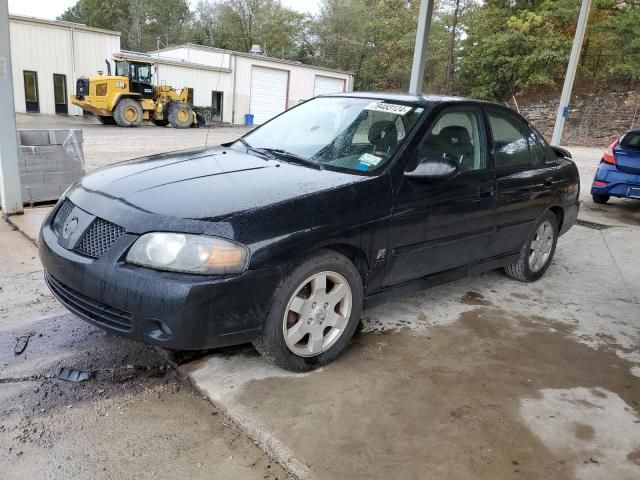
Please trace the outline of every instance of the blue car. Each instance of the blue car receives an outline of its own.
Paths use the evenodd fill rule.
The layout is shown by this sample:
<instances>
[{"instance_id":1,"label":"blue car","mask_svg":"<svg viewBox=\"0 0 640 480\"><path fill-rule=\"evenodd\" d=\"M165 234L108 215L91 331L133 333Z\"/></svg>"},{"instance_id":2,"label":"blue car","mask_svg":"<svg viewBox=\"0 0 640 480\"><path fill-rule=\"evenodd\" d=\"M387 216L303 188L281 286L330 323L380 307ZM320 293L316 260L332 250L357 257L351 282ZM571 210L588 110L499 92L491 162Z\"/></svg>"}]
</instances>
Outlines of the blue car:
<instances>
[{"instance_id":1,"label":"blue car","mask_svg":"<svg viewBox=\"0 0 640 480\"><path fill-rule=\"evenodd\" d=\"M610 145L604 153L594 179L591 192L594 203L605 204L611 197L630 198L640 199L640 128L628 132Z\"/></svg>"}]
</instances>

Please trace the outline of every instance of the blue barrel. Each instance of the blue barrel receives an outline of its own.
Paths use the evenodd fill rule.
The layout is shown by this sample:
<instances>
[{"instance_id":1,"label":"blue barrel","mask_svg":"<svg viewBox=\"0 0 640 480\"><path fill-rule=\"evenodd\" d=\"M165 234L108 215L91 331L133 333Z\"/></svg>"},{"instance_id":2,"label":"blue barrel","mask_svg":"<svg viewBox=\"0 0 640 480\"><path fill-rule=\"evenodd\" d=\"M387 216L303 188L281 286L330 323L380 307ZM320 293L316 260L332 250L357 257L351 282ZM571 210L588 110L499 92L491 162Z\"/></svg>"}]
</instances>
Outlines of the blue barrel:
<instances>
[{"instance_id":1,"label":"blue barrel","mask_svg":"<svg viewBox=\"0 0 640 480\"><path fill-rule=\"evenodd\" d=\"M245 117L245 126L253 126L254 119L254 115L250 113L249 114L245 114L244 119Z\"/></svg>"}]
</instances>

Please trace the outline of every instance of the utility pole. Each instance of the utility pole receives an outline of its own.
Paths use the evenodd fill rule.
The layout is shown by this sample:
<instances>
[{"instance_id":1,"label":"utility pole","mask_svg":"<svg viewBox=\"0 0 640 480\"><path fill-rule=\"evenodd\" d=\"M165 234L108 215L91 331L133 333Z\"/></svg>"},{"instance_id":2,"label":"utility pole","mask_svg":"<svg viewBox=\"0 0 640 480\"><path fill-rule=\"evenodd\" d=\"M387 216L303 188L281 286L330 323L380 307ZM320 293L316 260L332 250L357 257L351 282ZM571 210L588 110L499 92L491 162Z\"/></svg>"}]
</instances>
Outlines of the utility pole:
<instances>
[{"instance_id":1,"label":"utility pole","mask_svg":"<svg viewBox=\"0 0 640 480\"><path fill-rule=\"evenodd\" d=\"M422 91L427 54L428 40L434 8L434 0L421 0L418 21L414 54L410 84L409 93L413 95L420 95Z\"/></svg>"},{"instance_id":2,"label":"utility pole","mask_svg":"<svg viewBox=\"0 0 640 480\"><path fill-rule=\"evenodd\" d=\"M23 213L23 205L18 155L18 147L15 115L11 60L8 4L7 0L0 0L0 93L0 142L0 201L2 205L2 216Z\"/></svg>"},{"instance_id":3,"label":"utility pole","mask_svg":"<svg viewBox=\"0 0 640 480\"><path fill-rule=\"evenodd\" d=\"M577 69L579 57L583 42L588 20L592 0L582 0L582 4L572 48L559 105L551 142L554 145L560 145L566 119L568 115L570 100Z\"/></svg>"}]
</instances>

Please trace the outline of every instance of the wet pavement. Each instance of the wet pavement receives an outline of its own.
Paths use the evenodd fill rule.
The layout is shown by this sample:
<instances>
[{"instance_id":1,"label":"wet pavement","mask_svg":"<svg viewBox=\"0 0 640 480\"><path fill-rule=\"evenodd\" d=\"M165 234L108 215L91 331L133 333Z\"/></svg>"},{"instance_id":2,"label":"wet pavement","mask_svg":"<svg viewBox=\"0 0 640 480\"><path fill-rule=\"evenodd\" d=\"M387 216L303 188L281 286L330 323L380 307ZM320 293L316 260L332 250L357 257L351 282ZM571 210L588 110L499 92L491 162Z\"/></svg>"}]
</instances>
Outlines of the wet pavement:
<instances>
[{"instance_id":1,"label":"wet pavement","mask_svg":"<svg viewBox=\"0 0 640 480\"><path fill-rule=\"evenodd\" d=\"M0 476L3 480L33 478L70 479L213 478L284 479L287 474L215 407L198 393L175 369L182 358L108 334L83 322L63 310L47 291L34 244L0 220ZM56 379L62 366L91 371L91 379L80 384ZM18 356L13 352L17 338L29 336L26 348Z\"/></svg>"},{"instance_id":2,"label":"wet pavement","mask_svg":"<svg viewBox=\"0 0 640 480\"><path fill-rule=\"evenodd\" d=\"M306 375L287 374L270 366L248 349L241 355L220 353L183 367L202 391L277 458L304 479L371 478L506 479L640 479L640 346L640 261L637 257L640 230L621 227L602 232L576 226L560 241L555 260L544 279L532 285L515 282L498 271L440 286L363 312L364 327L346 353L336 363Z\"/></svg>"}]
</instances>

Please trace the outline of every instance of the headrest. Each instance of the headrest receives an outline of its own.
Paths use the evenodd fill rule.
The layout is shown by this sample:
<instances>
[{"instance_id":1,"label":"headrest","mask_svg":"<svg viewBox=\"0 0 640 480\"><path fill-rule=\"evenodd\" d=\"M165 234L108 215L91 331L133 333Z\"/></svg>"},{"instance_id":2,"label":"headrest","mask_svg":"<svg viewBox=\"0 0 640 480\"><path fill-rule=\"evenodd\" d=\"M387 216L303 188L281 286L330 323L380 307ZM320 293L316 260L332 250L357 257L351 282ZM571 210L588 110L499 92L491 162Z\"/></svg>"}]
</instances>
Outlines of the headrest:
<instances>
[{"instance_id":1,"label":"headrest","mask_svg":"<svg viewBox=\"0 0 640 480\"><path fill-rule=\"evenodd\" d=\"M449 126L442 129L438 135L443 141L452 146L467 146L471 144L471 140L470 135L468 131L465 127L459 126Z\"/></svg>"},{"instance_id":2,"label":"headrest","mask_svg":"<svg viewBox=\"0 0 640 480\"><path fill-rule=\"evenodd\" d=\"M368 138L371 144L379 145L382 144L388 147L397 144L398 138L397 129L394 121L384 120L382 121L378 121L373 123L369 131Z\"/></svg>"}]
</instances>

